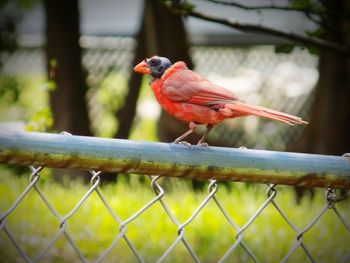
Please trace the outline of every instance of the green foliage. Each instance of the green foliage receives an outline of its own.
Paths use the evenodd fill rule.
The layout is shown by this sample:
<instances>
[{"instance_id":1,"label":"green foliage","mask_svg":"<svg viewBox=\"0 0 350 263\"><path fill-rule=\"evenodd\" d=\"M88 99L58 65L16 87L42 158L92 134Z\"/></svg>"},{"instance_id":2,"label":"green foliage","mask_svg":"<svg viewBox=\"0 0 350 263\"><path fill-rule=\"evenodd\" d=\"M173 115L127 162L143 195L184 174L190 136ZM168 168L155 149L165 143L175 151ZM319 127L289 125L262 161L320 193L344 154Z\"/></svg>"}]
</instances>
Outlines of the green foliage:
<instances>
[{"instance_id":1,"label":"green foliage","mask_svg":"<svg viewBox=\"0 0 350 263\"><path fill-rule=\"evenodd\" d=\"M15 77L11 76L4 76L0 75L0 95L1 101L2 99L4 103L12 103L17 102L19 98L20 90L18 83Z\"/></svg>"},{"instance_id":2,"label":"green foliage","mask_svg":"<svg viewBox=\"0 0 350 263\"><path fill-rule=\"evenodd\" d=\"M50 92L55 90L56 88L56 83L52 80L50 80L41 86L40 85L40 89L43 91L47 91Z\"/></svg>"},{"instance_id":3,"label":"green foliage","mask_svg":"<svg viewBox=\"0 0 350 263\"><path fill-rule=\"evenodd\" d=\"M306 31L306 32L309 36L316 37L323 37L325 33L325 29L321 27L317 28L316 30L312 31Z\"/></svg>"},{"instance_id":4,"label":"green foliage","mask_svg":"<svg viewBox=\"0 0 350 263\"><path fill-rule=\"evenodd\" d=\"M94 261L111 243L119 233L118 225L103 205L97 194L93 193L78 211L68 220L67 229L74 241L89 261ZM52 215L35 191L31 191L6 221L7 226L27 253L32 256L39 252L59 230L59 220ZM236 231L231 227L214 202L210 201L207 205L185 229L186 238L200 258L207 262L216 262L234 242ZM269 205L246 231L243 240L258 258L267 262L279 262L293 246L296 242L296 234L287 224L272 205ZM127 236L147 262L155 262L177 237L177 228L166 214L160 204L157 203L150 208L127 226ZM349 234L331 209L330 209L315 226L305 236L305 244L318 261L327 262L340 262L342 255L348 254ZM102 184L100 189L116 214L123 220L127 219L154 197L149 184L140 183L139 175L130 175L130 181L120 176L117 184ZM216 195L236 224L242 227L266 199L266 185L248 185L241 183L232 183L229 188L219 184L219 189ZM207 190L193 192L188 181L180 179L161 179L160 184L167 190L163 199L180 222L186 221L208 194ZM275 200L293 223L301 229L311 222L325 204L323 189L316 190L315 199L304 198L301 205L295 205L294 194L291 188L279 186ZM60 215L65 217L90 187L75 181L65 181L63 185L49 180L46 168L41 175L38 186ZM0 210L5 212L28 185L28 177L17 178L3 167L0 181ZM78 258L67 242L66 237L61 236L42 262L74 262ZM135 257L122 239L112 250L105 262L114 262L117 258L124 262L135 262ZM0 258L13 262L18 261L18 255L2 231L0 237ZM186 262L191 261L181 242L167 258L167 262ZM227 262L245 262L249 261L244 251L239 246ZM349 201L337 204L338 209L346 219L350 221ZM305 262L305 255L298 250L291 258L291 262Z\"/></svg>"},{"instance_id":5,"label":"green foliage","mask_svg":"<svg viewBox=\"0 0 350 263\"><path fill-rule=\"evenodd\" d=\"M311 37L315 37L320 38L324 37L325 33L325 29L322 27L318 27L316 30L312 31L306 31L306 34ZM314 46L307 46L307 48L310 54L317 55L321 54L320 53L320 51L318 47Z\"/></svg>"},{"instance_id":6,"label":"green foliage","mask_svg":"<svg viewBox=\"0 0 350 263\"><path fill-rule=\"evenodd\" d=\"M28 131L45 132L49 131L52 127L53 123L53 118L51 110L48 106L34 113L27 124L26 129Z\"/></svg>"},{"instance_id":7,"label":"green foliage","mask_svg":"<svg viewBox=\"0 0 350 263\"><path fill-rule=\"evenodd\" d=\"M287 44L283 44L285 45L281 45L275 46L275 52L278 53L284 53L289 54L293 51L295 46L293 45Z\"/></svg>"},{"instance_id":8,"label":"green foliage","mask_svg":"<svg viewBox=\"0 0 350 263\"><path fill-rule=\"evenodd\" d=\"M321 54L320 53L320 52L319 48L318 48L314 46L307 46L307 48L310 54L317 55Z\"/></svg>"},{"instance_id":9,"label":"green foliage","mask_svg":"<svg viewBox=\"0 0 350 263\"><path fill-rule=\"evenodd\" d=\"M46 106L48 102L47 99L47 94L39 88L44 79L38 77L26 76L10 76L0 75L0 94L1 92L0 101L0 121L24 121L27 119L35 112Z\"/></svg>"},{"instance_id":10,"label":"green foliage","mask_svg":"<svg viewBox=\"0 0 350 263\"><path fill-rule=\"evenodd\" d=\"M181 4L181 9L188 11L192 11L195 7L195 6L194 4L189 2L183 1Z\"/></svg>"},{"instance_id":11,"label":"green foliage","mask_svg":"<svg viewBox=\"0 0 350 263\"><path fill-rule=\"evenodd\" d=\"M49 106L49 93L55 88L55 84L52 80L42 84L44 80L39 77L27 76L0 76L0 121L11 122L21 121L26 124L26 130L31 131L47 132L52 128L53 122L52 112Z\"/></svg>"},{"instance_id":12,"label":"green foliage","mask_svg":"<svg viewBox=\"0 0 350 263\"><path fill-rule=\"evenodd\" d=\"M311 0L292 0L291 3L291 7L295 8L306 9L304 8L309 8L311 5Z\"/></svg>"}]
</instances>

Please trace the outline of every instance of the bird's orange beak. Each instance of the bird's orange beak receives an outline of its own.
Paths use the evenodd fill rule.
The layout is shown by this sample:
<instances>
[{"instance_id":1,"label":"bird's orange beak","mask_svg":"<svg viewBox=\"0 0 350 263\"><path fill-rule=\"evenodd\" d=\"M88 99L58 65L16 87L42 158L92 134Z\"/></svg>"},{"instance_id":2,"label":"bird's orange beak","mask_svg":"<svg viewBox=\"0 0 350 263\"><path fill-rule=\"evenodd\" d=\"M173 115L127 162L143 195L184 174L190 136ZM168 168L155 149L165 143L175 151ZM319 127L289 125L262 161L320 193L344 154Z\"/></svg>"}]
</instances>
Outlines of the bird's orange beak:
<instances>
[{"instance_id":1,"label":"bird's orange beak","mask_svg":"<svg viewBox=\"0 0 350 263\"><path fill-rule=\"evenodd\" d=\"M141 62L134 67L134 71L138 73L145 74L151 74L151 71L145 60Z\"/></svg>"}]
</instances>

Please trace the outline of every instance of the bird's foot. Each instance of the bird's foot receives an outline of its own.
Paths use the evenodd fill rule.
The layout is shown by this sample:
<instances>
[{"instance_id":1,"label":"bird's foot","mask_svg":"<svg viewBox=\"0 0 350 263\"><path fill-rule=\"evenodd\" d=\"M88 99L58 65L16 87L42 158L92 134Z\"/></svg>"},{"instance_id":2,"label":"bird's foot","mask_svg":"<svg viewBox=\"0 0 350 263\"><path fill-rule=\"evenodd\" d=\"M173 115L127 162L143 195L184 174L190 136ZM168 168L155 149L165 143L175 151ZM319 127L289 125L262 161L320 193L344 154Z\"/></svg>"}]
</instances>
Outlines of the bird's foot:
<instances>
[{"instance_id":1,"label":"bird's foot","mask_svg":"<svg viewBox=\"0 0 350 263\"><path fill-rule=\"evenodd\" d=\"M248 149L248 148L244 146L240 146L242 147L239 147L239 149Z\"/></svg>"},{"instance_id":2,"label":"bird's foot","mask_svg":"<svg viewBox=\"0 0 350 263\"><path fill-rule=\"evenodd\" d=\"M209 148L209 144L205 142L198 142L197 145L205 148Z\"/></svg>"},{"instance_id":3,"label":"bird's foot","mask_svg":"<svg viewBox=\"0 0 350 263\"><path fill-rule=\"evenodd\" d=\"M191 144L189 142L185 141L176 141L176 140L172 143L176 144L180 144L184 145L188 147L191 147Z\"/></svg>"}]
</instances>

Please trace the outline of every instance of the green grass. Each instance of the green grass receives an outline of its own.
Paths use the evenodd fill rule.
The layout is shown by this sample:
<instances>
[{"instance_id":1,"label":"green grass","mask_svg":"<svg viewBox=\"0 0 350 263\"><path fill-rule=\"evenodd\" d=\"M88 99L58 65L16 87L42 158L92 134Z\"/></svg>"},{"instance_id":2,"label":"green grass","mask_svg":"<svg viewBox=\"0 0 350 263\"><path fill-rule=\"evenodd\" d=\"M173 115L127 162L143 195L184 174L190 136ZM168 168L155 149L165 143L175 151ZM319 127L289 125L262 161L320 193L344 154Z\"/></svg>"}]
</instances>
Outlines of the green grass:
<instances>
[{"instance_id":1,"label":"green grass","mask_svg":"<svg viewBox=\"0 0 350 263\"><path fill-rule=\"evenodd\" d=\"M31 258L35 257L59 230L59 220L50 212L37 193L32 190L6 220L6 226L13 234L16 240ZM89 261L94 261L111 243L118 234L118 225L103 205L95 191L77 212L68 220L67 229L74 241ZM216 262L234 242L236 232L229 224L213 201L210 201L194 220L185 229L185 235L194 250L203 262ZM270 204L246 231L243 240L261 262L279 262L296 242L296 234ZM158 202L127 226L127 236L147 262L154 262L161 256L177 237L177 229ZM319 262L338 262L350 249L350 235L332 210L328 210L309 232L304 235L305 244ZM127 219L154 197L147 179L141 182L138 174L128 177L122 176L117 184L102 184L100 189L115 212L123 221ZM266 185L248 185L241 183L230 183L228 186L221 184L216 195L236 224L242 227L266 199ZM165 190L164 200L179 222L185 222L208 194L207 189L192 191L188 180L178 179L163 179L159 181ZM61 216L66 216L88 189L88 185L75 181L65 181L61 184L51 180L49 170L44 170L37 185ZM306 196L298 206L294 200L294 194L290 187L277 186L278 193L275 199L292 222L301 229L308 225L324 205L324 191L319 189L312 200ZM0 183L0 209L2 213L8 209L28 184L28 176L19 177L14 175L12 170L2 167ZM41 262L79 262L78 257L62 235ZM136 262L135 258L123 239L112 250L104 262ZM0 258L7 262L21 262L18 254L4 233L0 230ZM165 262L191 262L190 257L183 244L180 242ZM238 247L229 257L228 262L250 262L242 248ZM350 222L349 200L336 205L340 212ZM308 260L299 248L288 262L303 262Z\"/></svg>"}]
</instances>

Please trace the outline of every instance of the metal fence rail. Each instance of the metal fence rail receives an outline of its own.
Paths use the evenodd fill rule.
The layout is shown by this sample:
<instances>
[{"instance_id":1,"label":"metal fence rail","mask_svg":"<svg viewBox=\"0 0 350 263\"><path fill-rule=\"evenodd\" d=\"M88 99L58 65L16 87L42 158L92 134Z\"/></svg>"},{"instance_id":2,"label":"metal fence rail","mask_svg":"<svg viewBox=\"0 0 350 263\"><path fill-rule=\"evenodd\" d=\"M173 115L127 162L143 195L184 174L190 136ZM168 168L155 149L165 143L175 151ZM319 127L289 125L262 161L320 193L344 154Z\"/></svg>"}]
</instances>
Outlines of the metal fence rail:
<instances>
[{"instance_id":1,"label":"metal fence rail","mask_svg":"<svg viewBox=\"0 0 350 263\"><path fill-rule=\"evenodd\" d=\"M350 188L350 160L346 157L277 152L256 150L193 146L189 147L184 145L160 143L150 143L146 142L78 136L64 136L55 134L8 132L3 131L0 135L0 162L7 162L22 165L28 164L58 168L91 169L113 172L123 172L153 175L151 174L185 177L201 179L212 179L280 184L317 187Z\"/></svg>"},{"instance_id":2,"label":"metal fence rail","mask_svg":"<svg viewBox=\"0 0 350 263\"><path fill-rule=\"evenodd\" d=\"M281 261L286 262L300 248L311 262L316 262L315 257L304 242L304 237L329 210L339 219L338 221L350 235L350 222L337 207L338 197L334 188L350 188L350 161L348 155L340 157L250 150L246 149L231 149L211 147L207 148L192 146L141 142L76 136L0 131L0 162L31 166L30 183L8 210L0 212L0 229L8 238L25 262L37 262L43 259L60 237L64 236L82 262L89 261L71 236L67 227L73 216L95 192L119 227L115 234L115 238L108 247L94 262L102 262L120 240L123 238L138 262L145 262L144 257L128 237L127 225L137 219L143 213L156 204L160 204L169 218L177 228L177 237L159 258L158 262L164 261L179 243L183 243L194 262L201 261L185 234L186 227L194 222L200 212L210 201L214 202L236 234L229 249L221 257L220 262L224 262L239 246L253 262L260 262L243 237L246 232L267 207L273 207L295 233L295 243ZM29 192L35 192L47 207L49 212L59 220L59 231L42 249L34 258L29 257L7 224L7 220ZM99 187L101 182L99 175L101 170L130 172L148 175L155 197L147 202L144 206L123 221L115 212ZM91 185L86 192L70 211L64 215L59 214L38 186L39 174L45 166L65 168L90 170L91 178ZM268 185L266 199L247 221L239 227L217 196L219 180L229 180L264 183ZM210 179L209 193L185 221L180 222L164 199L165 190L158 182L159 177L166 175ZM297 227L283 210L276 200L276 184L298 185L314 187L324 187L326 192L324 205L310 222L306 223L304 227ZM349 250L343 257L343 262L350 261L350 245Z\"/></svg>"}]
</instances>

